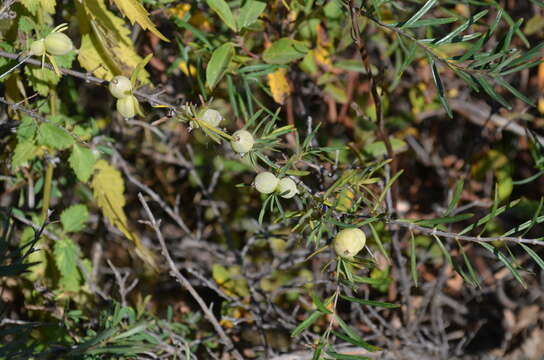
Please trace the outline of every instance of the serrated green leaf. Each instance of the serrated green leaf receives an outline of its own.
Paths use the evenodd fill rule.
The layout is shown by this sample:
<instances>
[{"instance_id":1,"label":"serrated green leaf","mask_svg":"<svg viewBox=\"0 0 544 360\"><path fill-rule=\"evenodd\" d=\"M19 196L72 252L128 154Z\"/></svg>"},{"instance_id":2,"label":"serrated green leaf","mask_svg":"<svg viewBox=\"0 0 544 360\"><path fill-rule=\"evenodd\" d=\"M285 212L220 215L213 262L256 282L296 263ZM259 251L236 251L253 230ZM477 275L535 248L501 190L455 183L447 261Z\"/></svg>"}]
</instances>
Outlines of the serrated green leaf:
<instances>
[{"instance_id":1,"label":"serrated green leaf","mask_svg":"<svg viewBox=\"0 0 544 360\"><path fill-rule=\"evenodd\" d=\"M48 122L46 122L41 124L38 130L38 143L56 149L64 149L69 147L74 144L74 140L70 134L63 128L57 125L54 125Z\"/></svg>"},{"instance_id":2,"label":"serrated green leaf","mask_svg":"<svg viewBox=\"0 0 544 360\"><path fill-rule=\"evenodd\" d=\"M62 288L67 291L76 292L79 290L81 277L77 266L78 248L71 239L64 237L55 242L54 251L55 262L59 271L61 276L59 281Z\"/></svg>"},{"instance_id":3,"label":"serrated green leaf","mask_svg":"<svg viewBox=\"0 0 544 360\"><path fill-rule=\"evenodd\" d=\"M286 64L304 57L309 50L304 43L288 38L283 38L276 41L267 49L263 53L263 59L266 63L273 64Z\"/></svg>"},{"instance_id":4,"label":"serrated green leaf","mask_svg":"<svg viewBox=\"0 0 544 360\"><path fill-rule=\"evenodd\" d=\"M206 78L209 88L213 90L219 81L223 78L234 55L234 47L232 43L225 43L214 51L209 62L207 66L206 73Z\"/></svg>"},{"instance_id":5,"label":"serrated green leaf","mask_svg":"<svg viewBox=\"0 0 544 360\"><path fill-rule=\"evenodd\" d=\"M223 22L233 31L237 31L235 20L231 10L226 1L222 0L206 0L207 3L214 12L216 12Z\"/></svg>"},{"instance_id":6,"label":"serrated green leaf","mask_svg":"<svg viewBox=\"0 0 544 360\"><path fill-rule=\"evenodd\" d=\"M65 232L76 232L82 230L85 224L88 220L88 211L86 206L82 204L78 204L70 207L66 209L62 212L60 217L63 228Z\"/></svg>"},{"instance_id":7,"label":"serrated green leaf","mask_svg":"<svg viewBox=\"0 0 544 360\"><path fill-rule=\"evenodd\" d=\"M68 160L71 167L79 180L83 182L87 182L91 176L92 172L96 159L91 150L76 143L72 149L72 152Z\"/></svg>"},{"instance_id":8,"label":"serrated green leaf","mask_svg":"<svg viewBox=\"0 0 544 360\"><path fill-rule=\"evenodd\" d=\"M37 148L32 141L27 141L18 143L14 150L12 160L12 167L15 169L20 166L23 166L27 164L27 162L31 160L36 156Z\"/></svg>"},{"instance_id":9,"label":"serrated green leaf","mask_svg":"<svg viewBox=\"0 0 544 360\"><path fill-rule=\"evenodd\" d=\"M238 18L237 17L238 31L254 23L265 9L266 7L266 3L261 1L249 0L243 5L240 11Z\"/></svg>"}]
</instances>

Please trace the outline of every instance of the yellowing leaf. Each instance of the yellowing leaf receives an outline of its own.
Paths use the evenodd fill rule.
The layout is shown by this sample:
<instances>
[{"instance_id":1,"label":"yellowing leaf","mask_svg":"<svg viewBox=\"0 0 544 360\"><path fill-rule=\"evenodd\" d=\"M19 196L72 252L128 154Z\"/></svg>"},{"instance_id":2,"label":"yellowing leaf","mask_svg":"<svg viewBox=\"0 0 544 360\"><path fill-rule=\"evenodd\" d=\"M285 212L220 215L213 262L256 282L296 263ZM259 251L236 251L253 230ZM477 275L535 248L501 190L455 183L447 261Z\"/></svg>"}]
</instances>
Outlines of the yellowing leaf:
<instances>
[{"instance_id":1,"label":"yellowing leaf","mask_svg":"<svg viewBox=\"0 0 544 360\"><path fill-rule=\"evenodd\" d=\"M268 81L269 87L272 93L273 98L277 104L283 104L287 96L291 93L291 89L286 76L286 69L281 68L276 71L272 73L267 74Z\"/></svg>"},{"instance_id":2,"label":"yellowing leaf","mask_svg":"<svg viewBox=\"0 0 544 360\"><path fill-rule=\"evenodd\" d=\"M29 11L31 14L35 15L39 12L45 12L49 14L53 14L55 11L56 0L20 0L20 1Z\"/></svg>"},{"instance_id":3,"label":"yellowing leaf","mask_svg":"<svg viewBox=\"0 0 544 360\"><path fill-rule=\"evenodd\" d=\"M329 53L324 47L318 46L317 48L313 50L313 52L316 62L323 66L331 66L332 64Z\"/></svg>"},{"instance_id":4,"label":"yellowing leaf","mask_svg":"<svg viewBox=\"0 0 544 360\"><path fill-rule=\"evenodd\" d=\"M130 35L130 30L125 26L125 22L107 9L103 0L87 0L82 3L76 1L77 16L80 24L81 42L78 58L81 66L98 77L109 80L116 75L124 75L129 77L142 59L135 51ZM143 70L139 72L138 79L141 83L148 83L150 74Z\"/></svg>"},{"instance_id":5,"label":"yellowing leaf","mask_svg":"<svg viewBox=\"0 0 544 360\"><path fill-rule=\"evenodd\" d=\"M189 65L188 67L187 62L186 62L182 60L179 64L178 67L186 76L195 76L196 74L196 69L194 65Z\"/></svg>"},{"instance_id":6,"label":"yellowing leaf","mask_svg":"<svg viewBox=\"0 0 544 360\"><path fill-rule=\"evenodd\" d=\"M136 22L144 29L148 29L154 34L161 39L169 43L169 40L161 33L158 30L149 18L149 14L142 5L139 0L113 0L117 6L129 19L132 24Z\"/></svg>"},{"instance_id":7,"label":"yellowing leaf","mask_svg":"<svg viewBox=\"0 0 544 360\"><path fill-rule=\"evenodd\" d=\"M123 209L125 204L124 191L124 182L120 172L114 168L104 160L98 160L94 166L95 174L92 180L91 185L93 192L93 196L105 217L129 239L135 243L137 255L154 269L157 268L154 255L143 245L139 237L129 229L126 215Z\"/></svg>"}]
</instances>

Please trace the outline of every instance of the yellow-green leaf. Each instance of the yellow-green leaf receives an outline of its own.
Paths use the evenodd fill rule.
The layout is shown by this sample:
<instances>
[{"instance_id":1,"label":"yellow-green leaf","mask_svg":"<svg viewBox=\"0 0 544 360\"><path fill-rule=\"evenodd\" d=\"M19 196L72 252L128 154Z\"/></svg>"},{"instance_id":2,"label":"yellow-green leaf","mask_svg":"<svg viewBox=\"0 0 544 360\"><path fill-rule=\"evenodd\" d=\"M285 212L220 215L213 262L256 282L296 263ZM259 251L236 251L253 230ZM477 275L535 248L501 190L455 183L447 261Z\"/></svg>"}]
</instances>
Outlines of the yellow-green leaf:
<instances>
[{"instance_id":1,"label":"yellow-green leaf","mask_svg":"<svg viewBox=\"0 0 544 360\"><path fill-rule=\"evenodd\" d=\"M161 33L160 33L156 27L151 21L148 13L139 0L113 0L117 6L130 21L133 25L136 21L143 29L148 30L164 41L169 42L169 40Z\"/></svg>"},{"instance_id":2,"label":"yellow-green leaf","mask_svg":"<svg viewBox=\"0 0 544 360\"><path fill-rule=\"evenodd\" d=\"M142 243L139 237L129 229L127 217L123 209L125 204L124 189L124 182L120 172L113 167L104 160L98 160L95 165L95 174L92 180L91 185L93 192L93 196L105 217L129 239L135 243L137 250L137 254L147 263L155 269L157 268L156 262L153 254Z\"/></svg>"}]
</instances>

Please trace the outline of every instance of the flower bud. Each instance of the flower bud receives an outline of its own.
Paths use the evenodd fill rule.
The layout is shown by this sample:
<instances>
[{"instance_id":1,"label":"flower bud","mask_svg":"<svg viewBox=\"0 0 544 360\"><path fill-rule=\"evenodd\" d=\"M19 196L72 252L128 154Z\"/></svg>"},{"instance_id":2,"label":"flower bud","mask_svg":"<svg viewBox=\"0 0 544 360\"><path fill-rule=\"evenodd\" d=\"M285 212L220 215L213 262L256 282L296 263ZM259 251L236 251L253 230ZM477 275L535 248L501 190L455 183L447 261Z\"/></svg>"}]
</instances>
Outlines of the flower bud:
<instances>
[{"instance_id":1,"label":"flower bud","mask_svg":"<svg viewBox=\"0 0 544 360\"><path fill-rule=\"evenodd\" d=\"M278 185L276 190L280 195L282 197L288 199L294 197L298 192L298 190L296 184L291 178L286 177L279 180Z\"/></svg>"},{"instance_id":2,"label":"flower bud","mask_svg":"<svg viewBox=\"0 0 544 360\"><path fill-rule=\"evenodd\" d=\"M138 102L136 98L132 95L125 97L117 100L117 111L125 118L131 118L135 116L136 112L137 102Z\"/></svg>"},{"instance_id":3,"label":"flower bud","mask_svg":"<svg viewBox=\"0 0 544 360\"><path fill-rule=\"evenodd\" d=\"M40 39L33 42L30 47L30 54L36 56L43 56L45 53L45 39Z\"/></svg>"},{"instance_id":4,"label":"flower bud","mask_svg":"<svg viewBox=\"0 0 544 360\"><path fill-rule=\"evenodd\" d=\"M333 241L333 246L335 253L339 256L343 258L352 259L357 253L363 249L365 245L366 239L364 232L357 228L350 228L339 231Z\"/></svg>"},{"instance_id":5,"label":"flower bud","mask_svg":"<svg viewBox=\"0 0 544 360\"><path fill-rule=\"evenodd\" d=\"M65 55L73 49L73 44L71 40L68 36L63 33L58 32L54 32L50 34L45 38L45 48L48 53L52 55L59 56Z\"/></svg>"},{"instance_id":6,"label":"flower bud","mask_svg":"<svg viewBox=\"0 0 544 360\"><path fill-rule=\"evenodd\" d=\"M256 176L254 181L256 189L261 193L265 194L269 194L275 191L279 181L277 177L270 172L261 172Z\"/></svg>"},{"instance_id":7,"label":"flower bud","mask_svg":"<svg viewBox=\"0 0 544 360\"><path fill-rule=\"evenodd\" d=\"M200 111L198 115L200 120L205 122L214 127L217 127L223 119L222 115L216 110L208 108L204 110Z\"/></svg>"},{"instance_id":8,"label":"flower bud","mask_svg":"<svg viewBox=\"0 0 544 360\"><path fill-rule=\"evenodd\" d=\"M117 98L120 99L128 97L132 95L132 86L131 82L127 77L123 76L116 76L109 82L109 90L112 95Z\"/></svg>"},{"instance_id":9,"label":"flower bud","mask_svg":"<svg viewBox=\"0 0 544 360\"><path fill-rule=\"evenodd\" d=\"M246 153L252 149L255 141L251 133L245 130L238 130L232 135L233 139L231 141L231 146L234 151L240 153Z\"/></svg>"}]
</instances>

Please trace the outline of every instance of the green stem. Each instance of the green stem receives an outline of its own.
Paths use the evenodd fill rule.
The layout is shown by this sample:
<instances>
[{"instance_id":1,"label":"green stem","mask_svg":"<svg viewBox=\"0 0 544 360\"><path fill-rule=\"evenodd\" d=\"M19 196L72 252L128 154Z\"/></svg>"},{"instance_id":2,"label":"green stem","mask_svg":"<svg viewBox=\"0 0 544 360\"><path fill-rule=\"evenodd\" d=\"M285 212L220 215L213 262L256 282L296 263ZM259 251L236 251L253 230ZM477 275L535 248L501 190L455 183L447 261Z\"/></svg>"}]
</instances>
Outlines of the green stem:
<instances>
[{"instance_id":1,"label":"green stem","mask_svg":"<svg viewBox=\"0 0 544 360\"><path fill-rule=\"evenodd\" d=\"M43 193L42 209L40 223L44 224L47 218L48 211L50 203L51 195L52 181L54 169L53 163L50 161L48 161L45 175L45 179Z\"/></svg>"}]
</instances>

